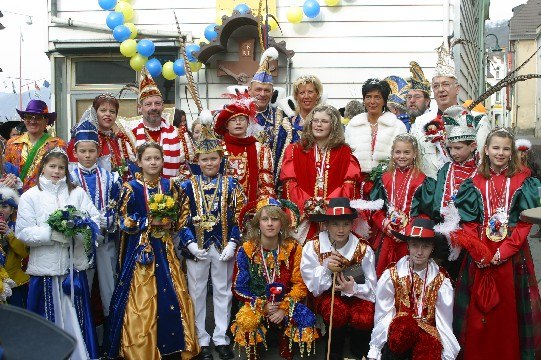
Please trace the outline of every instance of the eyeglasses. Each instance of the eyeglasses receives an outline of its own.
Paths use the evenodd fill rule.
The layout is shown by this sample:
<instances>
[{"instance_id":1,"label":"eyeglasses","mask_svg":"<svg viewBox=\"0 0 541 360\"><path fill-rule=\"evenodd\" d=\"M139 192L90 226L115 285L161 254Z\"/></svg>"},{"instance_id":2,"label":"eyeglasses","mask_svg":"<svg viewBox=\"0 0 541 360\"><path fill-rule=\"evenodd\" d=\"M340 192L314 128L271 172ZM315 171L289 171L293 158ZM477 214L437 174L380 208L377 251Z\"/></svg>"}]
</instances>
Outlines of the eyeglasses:
<instances>
[{"instance_id":1,"label":"eyeglasses","mask_svg":"<svg viewBox=\"0 0 541 360\"><path fill-rule=\"evenodd\" d=\"M420 94L415 94L417 95L408 95L406 96L406 100L411 100L413 99L418 100L424 98L424 96Z\"/></svg>"},{"instance_id":2,"label":"eyeglasses","mask_svg":"<svg viewBox=\"0 0 541 360\"><path fill-rule=\"evenodd\" d=\"M433 83L432 86L432 90L436 91L437 90L441 87L444 90L448 90L452 87L451 86L458 84L457 83L453 83L446 82L442 83Z\"/></svg>"},{"instance_id":3,"label":"eyeglasses","mask_svg":"<svg viewBox=\"0 0 541 360\"><path fill-rule=\"evenodd\" d=\"M25 114L23 118L25 122L39 122L46 119L45 116L41 115L29 115Z\"/></svg>"}]
</instances>

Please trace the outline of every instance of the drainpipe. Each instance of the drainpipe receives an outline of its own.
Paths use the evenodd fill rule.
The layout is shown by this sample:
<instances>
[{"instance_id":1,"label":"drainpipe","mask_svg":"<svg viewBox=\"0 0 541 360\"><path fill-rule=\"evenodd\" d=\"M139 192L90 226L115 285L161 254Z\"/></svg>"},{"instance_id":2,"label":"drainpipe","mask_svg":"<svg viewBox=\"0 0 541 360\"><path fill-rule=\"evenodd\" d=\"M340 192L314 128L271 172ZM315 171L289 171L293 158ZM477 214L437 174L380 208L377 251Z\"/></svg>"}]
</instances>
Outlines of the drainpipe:
<instances>
[{"instance_id":1,"label":"drainpipe","mask_svg":"<svg viewBox=\"0 0 541 360\"><path fill-rule=\"evenodd\" d=\"M484 93L485 89L485 58L486 60L484 42L485 22L486 12L485 14L487 0L481 0L479 4L480 8L478 20L478 37L477 42L483 50L479 52L478 59L478 66L479 70L478 75L478 86L477 97Z\"/></svg>"}]
</instances>

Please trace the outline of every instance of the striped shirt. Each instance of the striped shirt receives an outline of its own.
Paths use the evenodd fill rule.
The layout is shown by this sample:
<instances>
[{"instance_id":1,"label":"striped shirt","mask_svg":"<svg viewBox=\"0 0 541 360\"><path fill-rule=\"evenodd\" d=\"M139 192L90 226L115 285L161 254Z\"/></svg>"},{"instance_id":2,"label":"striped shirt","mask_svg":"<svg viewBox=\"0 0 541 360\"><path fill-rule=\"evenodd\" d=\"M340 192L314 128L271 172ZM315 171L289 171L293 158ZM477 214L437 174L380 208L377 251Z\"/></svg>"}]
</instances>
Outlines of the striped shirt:
<instances>
[{"instance_id":1,"label":"striped shirt","mask_svg":"<svg viewBox=\"0 0 541 360\"><path fill-rule=\"evenodd\" d=\"M181 132L162 118L159 130L159 144L163 147L164 155L164 165L162 173L163 177L170 178L179 175L179 169L193 158L194 150L193 144L187 133ZM132 131L136 139L136 146L139 146L152 138L150 133L158 130L146 128L142 120Z\"/></svg>"}]
</instances>

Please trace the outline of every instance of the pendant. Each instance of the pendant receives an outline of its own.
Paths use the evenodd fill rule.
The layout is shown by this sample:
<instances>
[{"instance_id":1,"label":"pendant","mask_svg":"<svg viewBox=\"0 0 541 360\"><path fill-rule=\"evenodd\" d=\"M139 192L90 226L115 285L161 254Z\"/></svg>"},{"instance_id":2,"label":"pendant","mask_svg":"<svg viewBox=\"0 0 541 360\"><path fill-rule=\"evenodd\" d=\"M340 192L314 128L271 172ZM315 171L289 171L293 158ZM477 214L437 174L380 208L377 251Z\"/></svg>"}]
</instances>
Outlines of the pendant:
<instances>
[{"instance_id":1,"label":"pendant","mask_svg":"<svg viewBox=\"0 0 541 360\"><path fill-rule=\"evenodd\" d=\"M202 216L202 219L199 225L204 231L208 232L212 231L212 230L216 224L216 218L214 215L210 214L206 214Z\"/></svg>"},{"instance_id":2,"label":"pendant","mask_svg":"<svg viewBox=\"0 0 541 360\"><path fill-rule=\"evenodd\" d=\"M504 209L499 208L501 209L497 209L496 214L492 215L488 221L486 229L486 235L488 239L494 242L499 242L505 239L507 235L508 231L508 216Z\"/></svg>"},{"instance_id":3,"label":"pendant","mask_svg":"<svg viewBox=\"0 0 541 360\"><path fill-rule=\"evenodd\" d=\"M324 188L324 180L322 176L317 176L316 179L316 184L317 188L322 189Z\"/></svg>"}]
</instances>

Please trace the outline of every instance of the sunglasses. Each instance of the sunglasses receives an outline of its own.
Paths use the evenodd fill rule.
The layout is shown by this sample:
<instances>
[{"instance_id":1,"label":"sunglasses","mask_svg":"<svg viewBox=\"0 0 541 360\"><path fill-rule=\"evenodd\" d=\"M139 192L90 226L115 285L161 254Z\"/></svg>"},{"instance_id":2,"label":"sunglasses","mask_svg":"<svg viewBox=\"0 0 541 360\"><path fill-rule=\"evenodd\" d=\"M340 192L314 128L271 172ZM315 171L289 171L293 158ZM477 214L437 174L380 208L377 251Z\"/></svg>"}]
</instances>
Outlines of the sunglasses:
<instances>
[{"instance_id":1,"label":"sunglasses","mask_svg":"<svg viewBox=\"0 0 541 360\"><path fill-rule=\"evenodd\" d=\"M24 121L30 122L32 121L39 122L43 120L46 120L46 117L42 115L24 115L23 120L24 118Z\"/></svg>"}]
</instances>

